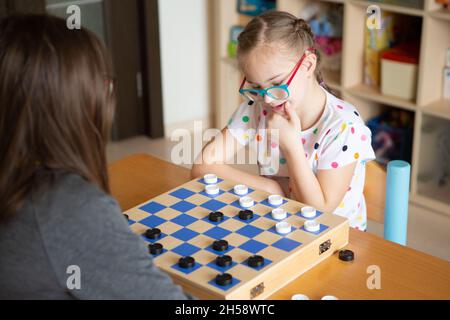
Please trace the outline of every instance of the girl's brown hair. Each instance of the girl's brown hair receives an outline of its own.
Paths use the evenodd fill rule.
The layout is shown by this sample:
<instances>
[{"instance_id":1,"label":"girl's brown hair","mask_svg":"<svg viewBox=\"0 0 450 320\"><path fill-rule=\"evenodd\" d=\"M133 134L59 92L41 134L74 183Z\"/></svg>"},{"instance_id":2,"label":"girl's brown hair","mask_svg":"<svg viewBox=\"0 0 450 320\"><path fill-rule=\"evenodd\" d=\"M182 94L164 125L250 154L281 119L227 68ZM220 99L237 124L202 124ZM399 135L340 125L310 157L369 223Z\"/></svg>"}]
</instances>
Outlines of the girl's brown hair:
<instances>
[{"instance_id":1,"label":"girl's brown hair","mask_svg":"<svg viewBox=\"0 0 450 320\"><path fill-rule=\"evenodd\" d=\"M106 163L105 146L108 139L114 111L114 97L111 89L112 73L111 62L102 44L95 35L86 30L68 30L65 20L44 15L24 15L5 18L0 24L0 222L5 222L13 216L33 191L50 182L57 172L76 173L109 194L109 186Z\"/></svg>"},{"instance_id":2,"label":"girl's brown hair","mask_svg":"<svg viewBox=\"0 0 450 320\"><path fill-rule=\"evenodd\" d=\"M238 54L241 58L259 46L268 45L278 45L277 49L286 51L288 54L297 56L309 48L315 48L315 41L313 33L310 27L304 19L298 19L293 15L287 12L275 11L268 11L252 20L246 27L240 35L238 39ZM317 80L320 85L324 85L323 78L320 69L320 58L319 51L314 50L318 60L315 73Z\"/></svg>"}]
</instances>

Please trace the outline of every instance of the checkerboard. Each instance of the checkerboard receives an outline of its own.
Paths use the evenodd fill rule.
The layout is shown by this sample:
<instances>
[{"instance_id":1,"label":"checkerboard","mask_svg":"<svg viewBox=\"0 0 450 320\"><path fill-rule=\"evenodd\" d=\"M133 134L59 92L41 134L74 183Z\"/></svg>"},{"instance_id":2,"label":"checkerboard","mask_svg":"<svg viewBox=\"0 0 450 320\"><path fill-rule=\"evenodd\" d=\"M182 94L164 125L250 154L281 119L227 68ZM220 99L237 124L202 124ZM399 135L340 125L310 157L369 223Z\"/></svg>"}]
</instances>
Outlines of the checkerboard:
<instances>
[{"instance_id":1,"label":"checkerboard","mask_svg":"<svg viewBox=\"0 0 450 320\"><path fill-rule=\"evenodd\" d=\"M349 228L347 219L335 215L319 212L315 219L321 224L320 231L313 233L306 231L303 225L307 219L301 213L302 204L285 198L281 207L287 211L288 217L284 220L292 225L292 230L289 234L279 235L274 227L278 221L272 218L271 213L275 207L269 204L268 199L269 194L261 191L249 189L249 195L256 203L251 209L254 213L253 219L246 221L239 220L239 211L246 210L239 205L239 196L234 193L235 183L218 178L220 193L214 197L205 193L206 182L202 179L196 179L125 212L129 217L130 228L148 243L161 243L164 248L161 254L152 257L156 265L167 273L188 292L202 299L261 299L266 298L297 277L347 244ZM226 273L234 276L230 285L220 286L215 283L216 275ZM234 258L230 267L219 267L215 262L217 256L226 254ZM189 256L195 258L195 267L188 269L178 267L179 258ZM258 268L251 268L246 261L253 255L261 255L264 259L264 265ZM226 252L216 252L212 247L214 240L226 240L230 244ZM145 232L152 228L159 228L162 233L158 240L151 240L145 237ZM209 220L209 213L219 211L224 214L224 221L215 223Z\"/></svg>"}]
</instances>

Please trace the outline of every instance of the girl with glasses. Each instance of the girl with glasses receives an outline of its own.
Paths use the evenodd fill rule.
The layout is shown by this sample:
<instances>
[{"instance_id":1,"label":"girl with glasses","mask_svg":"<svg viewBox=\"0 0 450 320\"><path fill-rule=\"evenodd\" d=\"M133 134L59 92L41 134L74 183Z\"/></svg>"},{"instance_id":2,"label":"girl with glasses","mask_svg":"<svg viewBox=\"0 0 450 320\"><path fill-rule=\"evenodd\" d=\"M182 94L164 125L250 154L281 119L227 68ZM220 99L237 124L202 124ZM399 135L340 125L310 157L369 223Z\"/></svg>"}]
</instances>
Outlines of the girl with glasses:
<instances>
[{"instance_id":1,"label":"girl with glasses","mask_svg":"<svg viewBox=\"0 0 450 320\"><path fill-rule=\"evenodd\" d=\"M349 218L351 227L366 230L366 210L363 192L365 177L365 162L376 159L371 144L371 133L354 106L339 99L326 90L320 71L320 60L315 48L314 35L305 21L287 13L274 11L263 14L250 22L239 37L238 58L240 68L245 76L239 91L246 101L234 113L223 132L206 146L192 168L192 175L195 177L210 173L275 194L283 195L326 212L330 212ZM234 153L249 145L256 151L260 174L256 176L238 170L226 164Z\"/></svg>"}]
</instances>

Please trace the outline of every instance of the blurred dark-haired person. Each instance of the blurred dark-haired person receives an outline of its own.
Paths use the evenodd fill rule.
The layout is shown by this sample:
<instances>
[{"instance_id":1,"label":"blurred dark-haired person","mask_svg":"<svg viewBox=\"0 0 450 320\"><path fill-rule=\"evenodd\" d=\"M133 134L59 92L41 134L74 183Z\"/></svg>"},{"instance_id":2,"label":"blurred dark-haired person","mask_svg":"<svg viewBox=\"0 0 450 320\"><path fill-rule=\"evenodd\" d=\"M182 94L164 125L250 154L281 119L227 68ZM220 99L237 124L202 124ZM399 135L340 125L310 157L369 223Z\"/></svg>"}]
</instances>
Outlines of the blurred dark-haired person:
<instances>
[{"instance_id":1,"label":"blurred dark-haired person","mask_svg":"<svg viewBox=\"0 0 450 320\"><path fill-rule=\"evenodd\" d=\"M182 299L191 298L164 273L153 264L144 241L132 233L116 201L110 196L105 151L113 118L115 102L111 62L101 42L88 30L69 31L64 20L44 15L25 15L6 18L0 21L0 299Z\"/></svg>"}]
</instances>

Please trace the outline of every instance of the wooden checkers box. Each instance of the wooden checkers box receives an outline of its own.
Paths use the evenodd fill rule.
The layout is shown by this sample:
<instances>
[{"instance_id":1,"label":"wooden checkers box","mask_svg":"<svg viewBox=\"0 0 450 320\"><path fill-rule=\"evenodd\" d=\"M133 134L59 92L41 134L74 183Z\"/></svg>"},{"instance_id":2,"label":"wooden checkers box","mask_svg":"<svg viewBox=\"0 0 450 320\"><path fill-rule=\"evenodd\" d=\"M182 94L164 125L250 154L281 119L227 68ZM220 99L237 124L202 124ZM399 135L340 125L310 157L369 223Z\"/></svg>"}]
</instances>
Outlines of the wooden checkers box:
<instances>
[{"instance_id":1,"label":"wooden checkers box","mask_svg":"<svg viewBox=\"0 0 450 320\"><path fill-rule=\"evenodd\" d=\"M183 287L185 291L201 299L232 300L264 299L270 296L296 278L348 244L349 234L348 219L318 211L315 218L304 218L301 212L302 204L293 200L283 199L283 204L278 207L272 206L268 201L268 193L249 188L247 196L254 200L254 206L250 208L242 208L238 202L242 196L234 193L235 183L218 178L217 184L220 189L219 194L214 196L208 195L205 191L206 184L204 179L196 179L125 212L129 219L130 228L149 244L149 256L153 257L154 264L170 275L175 282ZM278 234L275 226L279 221L272 218L272 211L276 208L283 208L287 213L287 217L283 220L292 226L291 232L284 235ZM318 232L308 232L304 225L307 220L315 220L321 224ZM253 214L250 220L242 220L238 214L244 210L251 210ZM210 221L210 214L218 212L221 218L218 222ZM159 249L151 254L150 247ZM223 266L218 265L218 260L227 264ZM217 246L218 242L227 246Z\"/></svg>"}]
</instances>

